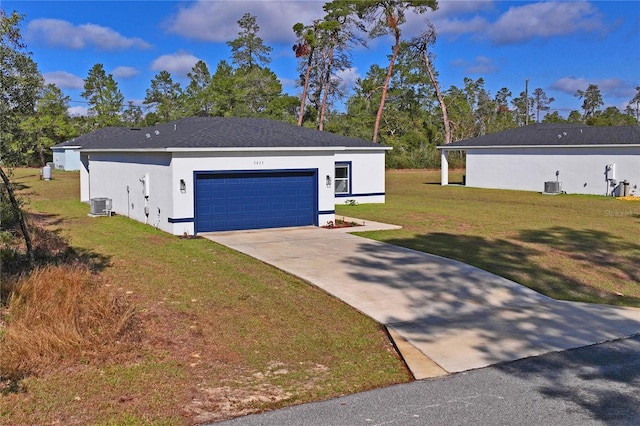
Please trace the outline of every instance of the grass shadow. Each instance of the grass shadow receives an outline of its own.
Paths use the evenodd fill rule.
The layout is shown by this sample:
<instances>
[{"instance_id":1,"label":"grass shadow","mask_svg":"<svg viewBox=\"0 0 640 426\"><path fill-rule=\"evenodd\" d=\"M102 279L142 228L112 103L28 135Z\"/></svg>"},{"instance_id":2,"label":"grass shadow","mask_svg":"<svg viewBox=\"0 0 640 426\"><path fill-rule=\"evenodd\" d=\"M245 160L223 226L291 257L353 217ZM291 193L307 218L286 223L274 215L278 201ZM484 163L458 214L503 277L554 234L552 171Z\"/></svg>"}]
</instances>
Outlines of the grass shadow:
<instances>
[{"instance_id":1,"label":"grass shadow","mask_svg":"<svg viewBox=\"0 0 640 426\"><path fill-rule=\"evenodd\" d=\"M71 246L67 238L62 235L62 229L56 227L64 224L65 218L57 214L33 213L29 213L32 231L32 237L34 241L34 250L38 266L51 265L74 264L88 268L92 272L101 272L109 266L111 257L106 255L101 254L88 249Z\"/></svg>"},{"instance_id":2,"label":"grass shadow","mask_svg":"<svg viewBox=\"0 0 640 426\"><path fill-rule=\"evenodd\" d=\"M459 186L466 186L461 179L455 179L451 180L451 178L448 183L448 185ZM425 184L423 185L436 186L442 186L441 182L426 181L421 183Z\"/></svg>"},{"instance_id":3,"label":"grass shadow","mask_svg":"<svg viewBox=\"0 0 640 426\"><path fill-rule=\"evenodd\" d=\"M556 302L479 269L445 259L437 259L401 247L433 253L446 258L462 258L484 270L511 271L514 276L524 274L533 280L552 280L570 285L552 289L569 297L575 296L569 287L581 285L558 271L548 270L531 259L539 254L537 249L507 241L438 233L431 233L412 238L386 240L397 247L364 241L344 262L349 264L350 275L362 283L368 293L360 297L366 301L361 309L365 311L381 293L389 304L403 307L399 310L388 310L380 321L392 327L448 371L460 371L584 346L640 333L640 319L619 309L598 305ZM608 382L617 381L628 387L637 382L640 372L615 373L597 356L587 359L561 360L566 352L559 352L558 371L532 368L531 376L542 370L545 378L538 391L550 397L568 399L603 419L617 418L635 411L623 407L634 399L626 396L614 386L596 386L581 395L562 383L562 376L556 378L562 366L570 362L582 364L583 376L604 377ZM548 235L536 235L540 238L554 238L559 230L555 229ZM606 404L612 404L618 414L606 413ZM623 353L609 362L616 364L625 359ZM505 367L506 371L526 375L520 369ZM610 238L607 243L616 248L617 239ZM402 290L403 298L396 298L394 290ZM594 235L604 239L607 235Z\"/></svg>"},{"instance_id":4,"label":"grass shadow","mask_svg":"<svg viewBox=\"0 0 640 426\"><path fill-rule=\"evenodd\" d=\"M48 214L30 214L29 226L34 258L33 265L29 260L20 237L16 236L13 244L2 247L0 251L2 266L0 273L0 279L3 284L0 288L0 305L5 304L19 279L37 269L49 266L74 265L86 268L93 273L101 272L109 266L111 257L86 249L71 246L66 238L61 235L62 230L48 227L64 222L60 215Z\"/></svg>"},{"instance_id":5,"label":"grass shadow","mask_svg":"<svg viewBox=\"0 0 640 426\"><path fill-rule=\"evenodd\" d=\"M65 220L59 215L55 214L41 213L33 212L29 212L28 215L29 219L33 221L38 224L46 224L47 227L58 226L62 224Z\"/></svg>"},{"instance_id":6,"label":"grass shadow","mask_svg":"<svg viewBox=\"0 0 640 426\"><path fill-rule=\"evenodd\" d=\"M521 284L541 293L557 299L586 302L597 301L608 304L640 307L640 297L620 296L613 293L606 294L587 285L566 273L560 268L553 268L539 262L536 258L549 248L565 251L574 259L581 262L584 267L610 267L613 261L622 278L637 282L640 281L639 272L637 266L640 261L640 246L626 242L606 232L553 227L548 229L521 231L515 240L530 244L520 244L504 239L488 239L483 237L445 233L430 233L409 238L391 238L383 240L388 243L464 262Z\"/></svg>"},{"instance_id":7,"label":"grass shadow","mask_svg":"<svg viewBox=\"0 0 640 426\"><path fill-rule=\"evenodd\" d=\"M32 188L32 185L26 183L33 181L35 177L39 177L41 179L40 173L35 171L30 173L25 174L21 174L18 176L14 175L13 172L9 172L9 176L14 189L17 191L21 191Z\"/></svg>"},{"instance_id":8,"label":"grass shadow","mask_svg":"<svg viewBox=\"0 0 640 426\"><path fill-rule=\"evenodd\" d=\"M607 232L585 229L573 229L559 226L541 230L524 230L519 233L518 239L524 242L538 244L560 251L575 261L588 267L595 267L599 266L617 269L621 275L620 278L640 283L640 245L628 242Z\"/></svg>"}]
</instances>

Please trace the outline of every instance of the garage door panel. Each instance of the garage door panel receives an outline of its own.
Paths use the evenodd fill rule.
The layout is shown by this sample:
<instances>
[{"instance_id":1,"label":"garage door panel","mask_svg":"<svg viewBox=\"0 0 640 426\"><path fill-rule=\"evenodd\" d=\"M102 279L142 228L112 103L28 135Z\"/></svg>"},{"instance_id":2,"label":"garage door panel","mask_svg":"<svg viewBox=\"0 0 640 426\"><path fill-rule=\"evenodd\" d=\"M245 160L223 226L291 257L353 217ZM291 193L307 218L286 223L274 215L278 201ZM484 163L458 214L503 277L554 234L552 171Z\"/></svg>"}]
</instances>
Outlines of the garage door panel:
<instances>
[{"instance_id":1,"label":"garage door panel","mask_svg":"<svg viewBox=\"0 0 640 426\"><path fill-rule=\"evenodd\" d=\"M315 172L311 171L297 172L281 171L220 174L201 174L196 176L196 218L197 232L311 225L317 221L317 181Z\"/></svg>"},{"instance_id":2,"label":"garage door panel","mask_svg":"<svg viewBox=\"0 0 640 426\"><path fill-rule=\"evenodd\" d=\"M227 208L225 213L230 214L238 214L242 213L242 205L238 204L230 204Z\"/></svg>"},{"instance_id":3,"label":"garage door panel","mask_svg":"<svg viewBox=\"0 0 640 426\"><path fill-rule=\"evenodd\" d=\"M287 195L286 191L282 188L270 188L269 192L269 196L274 197L282 197Z\"/></svg>"}]
</instances>

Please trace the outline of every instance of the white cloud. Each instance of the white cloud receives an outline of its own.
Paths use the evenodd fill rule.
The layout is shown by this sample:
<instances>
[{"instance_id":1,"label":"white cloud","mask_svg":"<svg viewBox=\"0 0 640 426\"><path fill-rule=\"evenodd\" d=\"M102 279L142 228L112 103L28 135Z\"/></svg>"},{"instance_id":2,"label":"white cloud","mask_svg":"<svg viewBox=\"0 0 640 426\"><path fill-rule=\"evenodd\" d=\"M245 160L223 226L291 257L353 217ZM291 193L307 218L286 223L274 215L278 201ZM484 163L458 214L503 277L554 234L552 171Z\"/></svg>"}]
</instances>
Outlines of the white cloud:
<instances>
[{"instance_id":1,"label":"white cloud","mask_svg":"<svg viewBox=\"0 0 640 426\"><path fill-rule=\"evenodd\" d=\"M88 108L84 106L76 106L72 107L69 107L68 110L67 110L70 116L88 116Z\"/></svg>"},{"instance_id":2,"label":"white cloud","mask_svg":"<svg viewBox=\"0 0 640 426\"><path fill-rule=\"evenodd\" d=\"M125 66L117 66L112 72L113 76L115 77L127 79L127 78L131 78L139 74L139 70L133 67Z\"/></svg>"},{"instance_id":3,"label":"white cloud","mask_svg":"<svg viewBox=\"0 0 640 426\"><path fill-rule=\"evenodd\" d=\"M132 99L127 99L126 103L125 104L125 108L127 108L130 102L135 106L143 107L147 106L144 103L144 99L140 99L134 98Z\"/></svg>"},{"instance_id":4,"label":"white cloud","mask_svg":"<svg viewBox=\"0 0 640 426\"><path fill-rule=\"evenodd\" d=\"M438 35L444 35L454 37L467 34L478 34L486 31L490 24L486 19L478 16L476 16L466 20L459 18L452 18L438 19L434 21L435 28Z\"/></svg>"},{"instance_id":5,"label":"white cloud","mask_svg":"<svg viewBox=\"0 0 640 426\"><path fill-rule=\"evenodd\" d=\"M542 2L509 8L489 29L488 35L491 40L498 44L508 44L522 42L538 37L547 38L581 32L604 31L603 17L591 4L585 1L572 1L570 2Z\"/></svg>"},{"instance_id":6,"label":"white cloud","mask_svg":"<svg viewBox=\"0 0 640 426\"><path fill-rule=\"evenodd\" d=\"M84 80L80 77L64 71L57 71L53 72L44 73L43 76L47 84L55 84L58 88L63 89L82 89L84 86Z\"/></svg>"},{"instance_id":7,"label":"white cloud","mask_svg":"<svg viewBox=\"0 0 640 426\"><path fill-rule=\"evenodd\" d=\"M582 77L577 78L569 76L560 79L552 83L550 88L561 92L573 95L579 90L586 90L591 83L597 85L602 95L618 98L627 98L631 99L635 93L635 86L632 84L616 78L593 80L588 80Z\"/></svg>"},{"instance_id":8,"label":"white cloud","mask_svg":"<svg viewBox=\"0 0 640 426\"><path fill-rule=\"evenodd\" d=\"M473 64L467 68L467 72L471 74L490 74L498 72L499 68L494 64L493 60L487 57L483 56L479 56L474 59Z\"/></svg>"},{"instance_id":9,"label":"white cloud","mask_svg":"<svg viewBox=\"0 0 640 426\"><path fill-rule=\"evenodd\" d=\"M492 59L484 56L478 56L471 62L467 61L463 59L458 59L451 62L450 66L458 68L464 68L466 74L479 74L483 75L495 73L499 71L499 69Z\"/></svg>"},{"instance_id":10,"label":"white cloud","mask_svg":"<svg viewBox=\"0 0 640 426\"><path fill-rule=\"evenodd\" d=\"M291 79L278 77L279 80L283 87L284 88L296 88L297 84L297 82L295 79Z\"/></svg>"},{"instance_id":11,"label":"white cloud","mask_svg":"<svg viewBox=\"0 0 640 426\"><path fill-rule=\"evenodd\" d=\"M139 38L129 38L122 35L110 28L89 23L81 25L75 25L65 20L40 18L32 20L26 27L25 38L31 42L42 43L52 47L61 47L78 50L92 46L102 50L114 50L134 48L143 49L151 47L150 44Z\"/></svg>"},{"instance_id":12,"label":"white cloud","mask_svg":"<svg viewBox=\"0 0 640 426\"><path fill-rule=\"evenodd\" d=\"M427 29L425 20L428 20L434 24L436 31L438 35L457 36L464 34L474 33L483 31L488 26L488 21L476 15L479 13L493 10L494 1L490 0L473 0L471 1L440 1L436 11L428 11L422 14L407 13L407 22L403 29L403 35L407 38L419 35Z\"/></svg>"},{"instance_id":13,"label":"white cloud","mask_svg":"<svg viewBox=\"0 0 640 426\"><path fill-rule=\"evenodd\" d=\"M164 71L181 76L185 76L191 71L193 67L200 59L191 54L184 52L177 52L173 54L163 55L154 60L151 65L151 69L155 71Z\"/></svg>"},{"instance_id":14,"label":"white cloud","mask_svg":"<svg viewBox=\"0 0 640 426\"><path fill-rule=\"evenodd\" d=\"M358 79L361 77L356 67L352 67L340 71L336 73L337 77L341 80L341 84L347 89L352 89L356 84Z\"/></svg>"},{"instance_id":15,"label":"white cloud","mask_svg":"<svg viewBox=\"0 0 640 426\"><path fill-rule=\"evenodd\" d=\"M246 12L257 17L257 23L260 28L259 36L267 43L291 42L295 39L292 28L295 23L300 22L307 24L325 15L323 8L326 0L299 0L295 1L275 0L216 1L211 0L200 0L181 7L165 24L167 31L188 38L216 42L227 42L236 38L239 30L237 22ZM493 10L494 0L457 0L455 1L440 1L438 9L421 14L407 13L407 23L402 30L406 37L416 36L425 30L424 20L427 18L434 22L441 22L452 15L471 14ZM476 17L468 21L461 21L461 25L470 25L477 29L479 23L485 21ZM438 33L443 33L438 25Z\"/></svg>"},{"instance_id":16,"label":"white cloud","mask_svg":"<svg viewBox=\"0 0 640 426\"><path fill-rule=\"evenodd\" d=\"M208 1L204 0L192 3L180 8L177 13L164 23L168 32L180 35L187 38L215 42L227 42L236 38L239 31L237 22L246 12L256 17L256 22L260 29L259 35L266 43L281 42L292 42L295 38L292 28L295 23L300 22L307 24L324 15L322 8L324 1L284 1L264 0L242 1Z\"/></svg>"},{"instance_id":17,"label":"white cloud","mask_svg":"<svg viewBox=\"0 0 640 426\"><path fill-rule=\"evenodd\" d=\"M624 81L617 78L611 78L609 79L604 79L598 80L596 84L597 84L603 94L614 97L624 98L631 99L636 93L636 87L638 86Z\"/></svg>"},{"instance_id":18,"label":"white cloud","mask_svg":"<svg viewBox=\"0 0 640 426\"><path fill-rule=\"evenodd\" d=\"M490 16L495 15L497 2L491 1L441 1L439 9L433 13L421 16L412 16L408 18L408 28L412 28L412 33L418 33L420 28L424 26L424 16L434 23L438 35L446 36L453 39L466 34L490 40L496 44L510 44L528 41L536 37L547 38L581 32L604 32L606 28L603 21L604 17L590 2L583 0L575 1L545 1L513 6L493 20Z\"/></svg>"},{"instance_id":19,"label":"white cloud","mask_svg":"<svg viewBox=\"0 0 640 426\"><path fill-rule=\"evenodd\" d=\"M550 87L551 89L560 91L561 92L573 95L578 90L586 90L590 82L583 78L577 78L569 76L570 77L564 77L552 83Z\"/></svg>"},{"instance_id":20,"label":"white cloud","mask_svg":"<svg viewBox=\"0 0 640 426\"><path fill-rule=\"evenodd\" d=\"M466 14L480 12L491 11L494 7L495 1L491 0L459 0L457 1L441 1L439 2L437 11L435 11L435 15L442 16Z\"/></svg>"}]
</instances>

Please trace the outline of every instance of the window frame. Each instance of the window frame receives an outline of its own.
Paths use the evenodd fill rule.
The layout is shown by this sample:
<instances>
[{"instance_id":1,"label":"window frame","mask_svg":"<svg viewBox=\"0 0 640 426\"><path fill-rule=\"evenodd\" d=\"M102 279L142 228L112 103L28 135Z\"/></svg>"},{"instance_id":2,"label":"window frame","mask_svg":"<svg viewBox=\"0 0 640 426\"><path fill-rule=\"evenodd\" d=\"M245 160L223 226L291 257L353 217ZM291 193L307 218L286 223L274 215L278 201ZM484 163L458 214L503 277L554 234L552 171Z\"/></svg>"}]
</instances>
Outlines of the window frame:
<instances>
[{"instance_id":1,"label":"window frame","mask_svg":"<svg viewBox=\"0 0 640 426\"><path fill-rule=\"evenodd\" d=\"M334 196L350 196L352 193L352 162L348 161L343 162L336 162L334 166ZM342 182L346 182L347 188L347 192L337 192L337 185L339 181ZM336 173L338 167L346 169L346 177L342 178L338 178Z\"/></svg>"}]
</instances>

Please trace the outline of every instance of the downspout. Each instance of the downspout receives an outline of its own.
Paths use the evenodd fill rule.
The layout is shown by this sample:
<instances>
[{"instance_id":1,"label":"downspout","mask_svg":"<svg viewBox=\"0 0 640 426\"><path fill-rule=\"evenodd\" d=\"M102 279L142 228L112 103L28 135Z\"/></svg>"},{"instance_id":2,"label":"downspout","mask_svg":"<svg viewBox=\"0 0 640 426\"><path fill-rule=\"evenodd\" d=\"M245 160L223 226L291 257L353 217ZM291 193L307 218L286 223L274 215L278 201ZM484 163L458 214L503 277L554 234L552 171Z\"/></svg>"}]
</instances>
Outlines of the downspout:
<instances>
[{"instance_id":1,"label":"downspout","mask_svg":"<svg viewBox=\"0 0 640 426\"><path fill-rule=\"evenodd\" d=\"M141 178L140 177L140 181L143 185L144 204L145 224L146 225L148 224L149 214L149 207L148 205L150 192L149 183L149 176L150 175L146 174Z\"/></svg>"}]
</instances>

